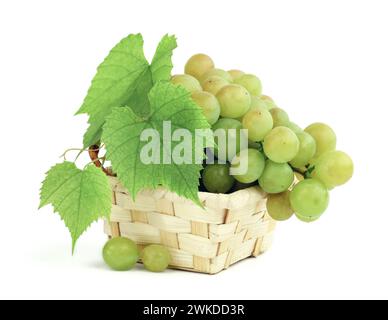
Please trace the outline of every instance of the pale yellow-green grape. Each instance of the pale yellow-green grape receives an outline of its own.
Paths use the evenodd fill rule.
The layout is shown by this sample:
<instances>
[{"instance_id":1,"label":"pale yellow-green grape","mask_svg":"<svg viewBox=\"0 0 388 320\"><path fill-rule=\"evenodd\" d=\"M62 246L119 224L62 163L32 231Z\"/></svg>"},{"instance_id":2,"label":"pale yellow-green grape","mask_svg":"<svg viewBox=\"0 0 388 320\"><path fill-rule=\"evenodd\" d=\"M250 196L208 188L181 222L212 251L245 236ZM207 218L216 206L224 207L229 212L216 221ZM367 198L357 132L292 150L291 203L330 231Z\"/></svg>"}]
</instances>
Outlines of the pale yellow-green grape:
<instances>
[{"instance_id":1,"label":"pale yellow-green grape","mask_svg":"<svg viewBox=\"0 0 388 320\"><path fill-rule=\"evenodd\" d=\"M229 82L223 78L222 78L218 76L211 76L202 82L202 86L203 90L213 94L214 95L216 95L218 93L220 89L229 84Z\"/></svg>"},{"instance_id":2,"label":"pale yellow-green grape","mask_svg":"<svg viewBox=\"0 0 388 320\"><path fill-rule=\"evenodd\" d=\"M310 163L308 162L314 157L316 150L316 143L313 137L309 134L306 132L302 131L296 133L300 143L299 150L297 154L292 160L290 163L294 168L300 168L305 166Z\"/></svg>"},{"instance_id":3,"label":"pale yellow-green grape","mask_svg":"<svg viewBox=\"0 0 388 320\"><path fill-rule=\"evenodd\" d=\"M242 183L251 183L259 179L264 169L265 165L265 160L263 154L257 150L253 149L248 149L242 151L235 156L232 161L231 164L232 169L240 168L247 164L246 170L247 169L245 173L232 174L236 180Z\"/></svg>"},{"instance_id":4,"label":"pale yellow-green grape","mask_svg":"<svg viewBox=\"0 0 388 320\"><path fill-rule=\"evenodd\" d=\"M263 140L266 135L271 131L273 127L273 123L272 116L266 108L257 106L256 108L247 112L243 118L242 122L243 128L248 130L248 139L254 142L259 142Z\"/></svg>"},{"instance_id":5,"label":"pale yellow-green grape","mask_svg":"<svg viewBox=\"0 0 388 320\"><path fill-rule=\"evenodd\" d=\"M285 126L290 122L288 114L282 109L280 108L273 108L269 110L273 119L274 127L283 126Z\"/></svg>"},{"instance_id":6,"label":"pale yellow-green grape","mask_svg":"<svg viewBox=\"0 0 388 320\"><path fill-rule=\"evenodd\" d=\"M153 244L144 248L141 254L142 260L144 266L148 271L155 272L162 272L167 269L167 268L171 262L171 256L169 250L165 247L161 245Z\"/></svg>"},{"instance_id":7,"label":"pale yellow-green grape","mask_svg":"<svg viewBox=\"0 0 388 320\"><path fill-rule=\"evenodd\" d=\"M259 184L264 191L268 193L279 193L287 191L294 181L294 174L292 168L286 163L276 163L267 159L264 171L259 179Z\"/></svg>"},{"instance_id":8,"label":"pale yellow-green grape","mask_svg":"<svg viewBox=\"0 0 388 320\"><path fill-rule=\"evenodd\" d=\"M239 85L231 84L227 85L220 89L216 96L220 104L221 110L221 116L228 118L238 118L244 115L249 109L251 102L251 98L249 92L243 87Z\"/></svg>"},{"instance_id":9,"label":"pale yellow-green grape","mask_svg":"<svg viewBox=\"0 0 388 320\"><path fill-rule=\"evenodd\" d=\"M291 206L298 216L311 221L318 218L327 209L329 202L329 193L327 189L323 183L316 179L305 179L296 185L291 192L290 196L290 200Z\"/></svg>"},{"instance_id":10,"label":"pale yellow-green grape","mask_svg":"<svg viewBox=\"0 0 388 320\"><path fill-rule=\"evenodd\" d=\"M208 78L212 76L218 76L225 79L226 80L230 83L233 81L232 76L226 71L218 68L214 68L207 71L207 72L203 74L200 81L202 82L206 80Z\"/></svg>"},{"instance_id":11,"label":"pale yellow-green grape","mask_svg":"<svg viewBox=\"0 0 388 320\"><path fill-rule=\"evenodd\" d=\"M241 130L243 125L237 119L221 118L213 125L212 129L214 132L214 141L217 147L213 152L218 159L224 161L231 161L237 153L241 152L242 144L242 139L248 139ZM225 138L225 141L222 139Z\"/></svg>"},{"instance_id":12,"label":"pale yellow-green grape","mask_svg":"<svg viewBox=\"0 0 388 320\"><path fill-rule=\"evenodd\" d=\"M292 217L293 213L294 213L290 203L289 198L290 193L288 190L284 192L277 194L269 194L267 201L267 209L268 213L274 220L279 221L283 221L287 220Z\"/></svg>"},{"instance_id":13,"label":"pale yellow-green grape","mask_svg":"<svg viewBox=\"0 0 388 320\"><path fill-rule=\"evenodd\" d=\"M264 151L268 158L275 162L280 163L285 163L291 161L297 154L299 150L299 140L295 133L291 130L289 128L280 126L275 128L265 136L263 147L264 147Z\"/></svg>"},{"instance_id":14,"label":"pale yellow-green grape","mask_svg":"<svg viewBox=\"0 0 388 320\"><path fill-rule=\"evenodd\" d=\"M290 122L285 125L284 126L290 129L295 133L301 132L304 130L298 126L298 125L293 122Z\"/></svg>"},{"instance_id":15,"label":"pale yellow-green grape","mask_svg":"<svg viewBox=\"0 0 388 320\"><path fill-rule=\"evenodd\" d=\"M277 108L277 106L275 102L270 100L262 100L264 101L266 105L268 110L270 110L274 108Z\"/></svg>"},{"instance_id":16,"label":"pale yellow-green grape","mask_svg":"<svg viewBox=\"0 0 388 320\"><path fill-rule=\"evenodd\" d=\"M112 269L118 271L127 271L133 268L138 261L139 255L138 249L136 243L129 239L121 237L117 237L110 240L106 243L103 249L103 258L106 264Z\"/></svg>"},{"instance_id":17,"label":"pale yellow-green grape","mask_svg":"<svg viewBox=\"0 0 388 320\"><path fill-rule=\"evenodd\" d=\"M210 93L202 91L199 91L192 94L192 98L196 103L198 105L202 108L204 114L207 120L211 125L215 124L218 120L220 115L220 106L218 101L215 96Z\"/></svg>"},{"instance_id":18,"label":"pale yellow-green grape","mask_svg":"<svg viewBox=\"0 0 388 320\"><path fill-rule=\"evenodd\" d=\"M317 148L315 157L318 157L324 153L328 151L335 150L336 146L336 135L332 128L327 125L323 123L313 123L304 130L308 133L315 139Z\"/></svg>"},{"instance_id":19,"label":"pale yellow-green grape","mask_svg":"<svg viewBox=\"0 0 388 320\"><path fill-rule=\"evenodd\" d=\"M231 76L233 81L245 74L244 72L239 70L233 69L234 70L229 70L228 72Z\"/></svg>"},{"instance_id":20,"label":"pale yellow-green grape","mask_svg":"<svg viewBox=\"0 0 388 320\"><path fill-rule=\"evenodd\" d=\"M204 54L196 54L191 57L187 62L185 66L185 73L190 75L198 79L199 80L205 73L214 68L214 63L212 59L208 56Z\"/></svg>"},{"instance_id":21,"label":"pale yellow-green grape","mask_svg":"<svg viewBox=\"0 0 388 320\"><path fill-rule=\"evenodd\" d=\"M197 79L189 75L185 74L180 74L182 75L175 75L171 78L171 82L176 85L180 85L184 87L187 90L192 93L199 91L202 91L202 87Z\"/></svg>"},{"instance_id":22,"label":"pale yellow-green grape","mask_svg":"<svg viewBox=\"0 0 388 320\"><path fill-rule=\"evenodd\" d=\"M234 79L234 83L241 85L246 88L249 92L251 94L255 96L259 96L260 97L262 93L262 85L260 79L254 75L250 74L245 74L235 80Z\"/></svg>"},{"instance_id":23,"label":"pale yellow-green grape","mask_svg":"<svg viewBox=\"0 0 388 320\"><path fill-rule=\"evenodd\" d=\"M251 101L250 110L255 109L253 108L259 107L264 108L269 110L266 102L260 98L256 96L251 95Z\"/></svg>"},{"instance_id":24,"label":"pale yellow-green grape","mask_svg":"<svg viewBox=\"0 0 388 320\"><path fill-rule=\"evenodd\" d=\"M330 151L320 156L316 161L314 169L312 173L312 177L316 178L325 184L327 188L331 189L334 187L342 185L349 181L353 175L354 165L352 159L345 153L341 151Z\"/></svg>"}]
</instances>

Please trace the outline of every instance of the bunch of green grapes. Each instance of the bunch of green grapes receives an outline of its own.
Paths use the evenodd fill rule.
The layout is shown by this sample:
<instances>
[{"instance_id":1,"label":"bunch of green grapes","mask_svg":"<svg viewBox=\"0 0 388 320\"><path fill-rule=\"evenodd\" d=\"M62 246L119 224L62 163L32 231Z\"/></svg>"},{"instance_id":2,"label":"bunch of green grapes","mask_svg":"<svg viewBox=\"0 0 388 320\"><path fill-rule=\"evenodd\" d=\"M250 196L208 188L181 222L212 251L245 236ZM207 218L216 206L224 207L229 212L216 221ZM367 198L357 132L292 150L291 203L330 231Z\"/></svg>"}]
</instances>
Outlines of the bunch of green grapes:
<instances>
[{"instance_id":1,"label":"bunch of green grapes","mask_svg":"<svg viewBox=\"0 0 388 320\"><path fill-rule=\"evenodd\" d=\"M215 137L215 146L212 151L216 158L216 163L206 165L202 173L202 185L207 192L226 193L257 185L268 193L267 209L270 216L276 220L283 221L294 215L302 221L309 222L318 220L329 205L329 190L348 182L353 174L353 161L346 153L336 150L337 138L332 128L325 123L314 123L304 129L291 120L287 112L278 106L271 97L262 94L263 88L260 79L255 75L236 69L226 71L216 67L212 59L205 54L197 54L190 58L185 67L185 75L174 76L171 81L186 88L192 95L193 99L202 110L213 130Z\"/></svg>"}]
</instances>

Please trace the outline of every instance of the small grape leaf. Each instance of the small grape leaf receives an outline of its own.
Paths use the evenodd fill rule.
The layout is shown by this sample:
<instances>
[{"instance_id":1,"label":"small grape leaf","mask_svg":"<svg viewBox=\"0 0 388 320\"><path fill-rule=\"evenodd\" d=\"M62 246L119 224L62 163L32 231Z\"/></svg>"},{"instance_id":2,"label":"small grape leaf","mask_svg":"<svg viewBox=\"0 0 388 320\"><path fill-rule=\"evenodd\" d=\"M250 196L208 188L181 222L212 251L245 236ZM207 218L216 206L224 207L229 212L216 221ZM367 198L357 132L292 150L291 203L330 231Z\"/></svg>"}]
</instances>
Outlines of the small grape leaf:
<instances>
[{"instance_id":1,"label":"small grape leaf","mask_svg":"<svg viewBox=\"0 0 388 320\"><path fill-rule=\"evenodd\" d=\"M119 42L111 51L99 67L82 105L77 114L89 114L89 127L84 136L84 147L86 148L96 143L100 140L102 133L102 128L105 122L106 117L110 114L113 108L129 105L133 108L134 112L140 116L146 116L149 112L149 103L147 97L148 93L156 82L162 80L166 81L170 79L172 67L171 57L173 51L177 46L175 37L167 35L163 37L158 46L152 63L150 66L144 55L143 48L143 37L139 34L134 35L132 34Z\"/></svg>"},{"instance_id":2,"label":"small grape leaf","mask_svg":"<svg viewBox=\"0 0 388 320\"><path fill-rule=\"evenodd\" d=\"M167 82L158 82L148 94L152 113L148 117L142 118L135 114L131 108L127 107L114 109L106 122L102 139L107 149L107 157L111 162L114 170L117 174L119 179L128 190L134 199L137 193L144 188L155 188L160 185L166 186L169 190L189 199L200 205L198 197L198 188L200 172L202 168L202 160L200 165L193 160L204 158L204 148L196 147L194 141L199 132L194 129L211 129L199 106L194 103L189 92L181 86L175 86ZM177 164L174 160L169 163L163 163L163 153L170 154L180 142L171 141L171 145L163 137L163 124L166 120L171 121L172 133L176 129L187 129L192 135L192 163ZM145 129L154 129L159 133L160 143L160 164L156 163L144 164L141 160L141 151L148 141L141 141L140 136ZM209 136L203 137L208 144Z\"/></svg>"},{"instance_id":3,"label":"small grape leaf","mask_svg":"<svg viewBox=\"0 0 388 320\"><path fill-rule=\"evenodd\" d=\"M77 168L74 163L67 162L56 165L50 169L42 185L40 208L49 204L53 205L54 211L58 213L71 233L72 241L72 248L73 252L78 239L94 221L101 217L109 218L111 210L112 196L111 190L108 179L101 169L99 169L92 165L87 166L83 171Z\"/></svg>"}]
</instances>

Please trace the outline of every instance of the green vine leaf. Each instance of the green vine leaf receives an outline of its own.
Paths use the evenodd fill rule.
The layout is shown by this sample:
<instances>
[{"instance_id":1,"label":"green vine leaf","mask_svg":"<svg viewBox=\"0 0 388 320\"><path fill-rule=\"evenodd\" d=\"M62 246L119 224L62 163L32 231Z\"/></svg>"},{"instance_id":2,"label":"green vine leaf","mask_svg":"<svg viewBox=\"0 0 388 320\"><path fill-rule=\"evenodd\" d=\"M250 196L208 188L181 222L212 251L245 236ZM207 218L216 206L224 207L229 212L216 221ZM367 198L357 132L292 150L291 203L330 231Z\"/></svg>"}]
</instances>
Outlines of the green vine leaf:
<instances>
[{"instance_id":1,"label":"green vine leaf","mask_svg":"<svg viewBox=\"0 0 388 320\"><path fill-rule=\"evenodd\" d=\"M102 132L102 128L108 115L117 107L122 107L127 105L133 108L134 112L140 116L146 116L149 112L149 104L147 95L156 81L169 80L171 74L172 64L171 59L173 50L177 47L175 36L164 36L158 46L153 61L150 65L144 55L143 46L143 37L139 34L134 35L130 35L119 42L111 51L99 67L82 105L77 114L88 114L90 126L84 136L84 147L86 148L98 142L101 138Z\"/></svg>"},{"instance_id":2,"label":"green vine leaf","mask_svg":"<svg viewBox=\"0 0 388 320\"><path fill-rule=\"evenodd\" d=\"M117 174L119 179L134 198L138 192L144 188L155 188L162 185L168 188L169 190L200 204L198 197L198 188L200 172L202 168L202 160L200 165L193 160L204 158L203 148L195 146L194 141L199 132L194 129L211 129L200 108L193 101L189 92L182 87L173 85L167 82L158 82L149 93L151 113L148 117L142 118L135 114L131 108L115 108L112 113L107 119L104 129L103 140L107 149L107 157L112 163L113 169ZM192 139L192 163L177 164L174 160L169 164L162 161L165 153L170 154L180 142L171 140L171 146L163 137L163 125L166 120L171 121L172 133L176 129L185 129L190 132ZM141 151L148 141L141 141L141 133L147 129L154 129L159 133L160 145L159 155L161 159L160 163L152 163L146 164L141 161ZM208 137L201 136L207 141Z\"/></svg>"},{"instance_id":3,"label":"green vine leaf","mask_svg":"<svg viewBox=\"0 0 388 320\"><path fill-rule=\"evenodd\" d=\"M56 165L50 169L42 185L40 207L41 208L49 204L53 205L54 211L58 213L71 233L72 241L72 248L73 252L78 239L91 224L102 217L109 218L111 210L112 200L112 194L108 179L101 169L96 168L94 165L89 165L83 170L78 169L73 162L65 162Z\"/></svg>"}]
</instances>

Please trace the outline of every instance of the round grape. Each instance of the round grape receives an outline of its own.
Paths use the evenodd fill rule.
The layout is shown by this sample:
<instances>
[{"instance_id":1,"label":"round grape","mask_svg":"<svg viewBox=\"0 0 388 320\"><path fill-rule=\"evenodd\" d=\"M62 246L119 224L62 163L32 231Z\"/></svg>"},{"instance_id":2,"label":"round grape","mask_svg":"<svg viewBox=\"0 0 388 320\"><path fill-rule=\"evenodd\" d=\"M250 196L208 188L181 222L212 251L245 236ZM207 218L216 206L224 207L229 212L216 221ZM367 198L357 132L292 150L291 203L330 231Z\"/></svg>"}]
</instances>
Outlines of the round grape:
<instances>
[{"instance_id":1,"label":"round grape","mask_svg":"<svg viewBox=\"0 0 388 320\"><path fill-rule=\"evenodd\" d=\"M230 84L232 85L227 85L220 89L216 95L221 107L221 116L229 118L238 118L244 115L249 109L251 103L251 99L250 95L247 90L243 87L238 85Z\"/></svg>"},{"instance_id":2,"label":"round grape","mask_svg":"<svg viewBox=\"0 0 388 320\"><path fill-rule=\"evenodd\" d=\"M185 73L194 77L197 79L201 79L201 78L205 73L214 68L214 63L212 59L208 56L204 54L197 54L193 56L187 61L187 62L185 66Z\"/></svg>"},{"instance_id":3,"label":"round grape","mask_svg":"<svg viewBox=\"0 0 388 320\"><path fill-rule=\"evenodd\" d=\"M300 168L308 164L309 162L314 156L316 152L316 143L313 137L307 133L302 131L297 133L296 134L299 140L300 144L299 150L297 154L292 160L290 163L293 167L298 168Z\"/></svg>"},{"instance_id":4,"label":"round grape","mask_svg":"<svg viewBox=\"0 0 388 320\"><path fill-rule=\"evenodd\" d=\"M229 84L229 82L223 78L222 78L218 76L211 76L202 82L202 84L203 90L213 94L214 95L216 95L219 91L220 89Z\"/></svg>"},{"instance_id":5,"label":"round grape","mask_svg":"<svg viewBox=\"0 0 388 320\"><path fill-rule=\"evenodd\" d=\"M155 272L162 272L166 270L171 262L171 256L169 251L165 246L159 245L153 244L155 245L149 245L142 250L141 256L144 266L148 271Z\"/></svg>"},{"instance_id":6,"label":"round grape","mask_svg":"<svg viewBox=\"0 0 388 320\"><path fill-rule=\"evenodd\" d=\"M192 93L199 91L202 91L202 87L197 79L191 76L186 74L181 74L183 75L175 75L171 78L171 82L176 85L180 85L184 87L187 90Z\"/></svg>"},{"instance_id":7,"label":"round grape","mask_svg":"<svg viewBox=\"0 0 388 320\"><path fill-rule=\"evenodd\" d=\"M259 142L263 140L266 135L272 130L273 126L273 120L271 115L267 109L262 107L257 106L253 109L247 112L243 118L242 122L243 128L248 130L248 136L251 141Z\"/></svg>"},{"instance_id":8,"label":"round grape","mask_svg":"<svg viewBox=\"0 0 388 320\"><path fill-rule=\"evenodd\" d=\"M271 194L268 196L267 203L267 209L268 213L274 220L279 221L283 221L287 220L292 217L293 213L294 213L292 208L291 207L289 199L290 192L288 190L284 192L277 194Z\"/></svg>"},{"instance_id":9,"label":"round grape","mask_svg":"<svg viewBox=\"0 0 388 320\"><path fill-rule=\"evenodd\" d=\"M270 109L271 117L272 115L274 127L282 126L286 126L289 122L289 118L288 114L282 109L277 107L275 108Z\"/></svg>"},{"instance_id":10,"label":"round grape","mask_svg":"<svg viewBox=\"0 0 388 320\"><path fill-rule=\"evenodd\" d=\"M203 171L202 177L203 183L205 187L209 192L214 193L226 193L231 190L236 180L230 175L230 166L227 164L215 164L211 164L207 165Z\"/></svg>"},{"instance_id":11,"label":"round grape","mask_svg":"<svg viewBox=\"0 0 388 320\"><path fill-rule=\"evenodd\" d=\"M316 153L315 157L318 157L324 153L328 151L335 150L336 146L336 137L335 133L332 128L327 125L323 123L315 123L308 126L304 131L308 133L316 140Z\"/></svg>"},{"instance_id":12,"label":"round grape","mask_svg":"<svg viewBox=\"0 0 388 320\"><path fill-rule=\"evenodd\" d=\"M275 162L282 163L288 162L292 160L297 154L299 150L299 142L298 138L295 133L286 127L279 126L275 128L265 137L263 147L264 145L264 151L268 158Z\"/></svg>"},{"instance_id":13,"label":"round grape","mask_svg":"<svg viewBox=\"0 0 388 320\"><path fill-rule=\"evenodd\" d=\"M242 123L235 119L221 118L213 125L212 129L214 132L214 138L217 148L213 151L217 158L223 161L231 161L237 153L239 153L241 150L242 139L247 139L247 137L241 132L242 128ZM225 137L225 141L223 141L223 137Z\"/></svg>"},{"instance_id":14,"label":"round grape","mask_svg":"<svg viewBox=\"0 0 388 320\"><path fill-rule=\"evenodd\" d=\"M345 153L341 151L330 151L320 156L316 161L314 169L312 173L312 177L316 178L325 184L327 188L331 189L337 186L343 185L350 180L353 175L354 165L352 159Z\"/></svg>"},{"instance_id":15,"label":"round grape","mask_svg":"<svg viewBox=\"0 0 388 320\"><path fill-rule=\"evenodd\" d=\"M314 219L318 217L327 209L329 202L329 193L327 189L323 183L318 180L314 179L306 179L296 184L296 185L291 192L290 197L290 201L291 205L294 210L298 215L307 219Z\"/></svg>"},{"instance_id":16,"label":"round grape","mask_svg":"<svg viewBox=\"0 0 388 320\"><path fill-rule=\"evenodd\" d=\"M221 69L215 68L213 68L206 72L201 78L201 82L205 81L208 78L212 76L216 76L220 77L224 79L230 83L233 81L232 76L226 71Z\"/></svg>"},{"instance_id":17,"label":"round grape","mask_svg":"<svg viewBox=\"0 0 388 320\"><path fill-rule=\"evenodd\" d=\"M245 74L244 72L239 70L233 69L234 70L229 70L228 72L231 76L233 81Z\"/></svg>"},{"instance_id":18,"label":"round grape","mask_svg":"<svg viewBox=\"0 0 388 320\"><path fill-rule=\"evenodd\" d=\"M259 179L259 178L263 172L265 165L265 160L263 155L258 150L252 149L248 149L242 151L234 157L231 163L232 168L237 168L241 165L247 164L247 170L244 174L234 175L234 178L238 181L242 183L247 183L245 184L251 183Z\"/></svg>"},{"instance_id":19,"label":"round grape","mask_svg":"<svg viewBox=\"0 0 388 320\"><path fill-rule=\"evenodd\" d=\"M234 83L238 84L244 87L248 90L250 94L257 96L261 96L262 92L262 85L260 79L254 75L250 74L245 74L240 77L236 79L235 79Z\"/></svg>"},{"instance_id":20,"label":"round grape","mask_svg":"<svg viewBox=\"0 0 388 320\"><path fill-rule=\"evenodd\" d=\"M294 180L294 174L292 168L286 163L276 163L268 159L266 162L265 168L259 180L259 184L264 191L268 193L280 193L286 191L292 184Z\"/></svg>"},{"instance_id":21,"label":"round grape","mask_svg":"<svg viewBox=\"0 0 388 320\"><path fill-rule=\"evenodd\" d=\"M303 132L303 129L293 122L290 122L285 125L284 126L290 129L295 133Z\"/></svg>"},{"instance_id":22,"label":"round grape","mask_svg":"<svg viewBox=\"0 0 388 320\"><path fill-rule=\"evenodd\" d=\"M210 93L201 91L199 91L192 94L192 98L196 103L198 105L202 108L204 116L205 116L209 124L212 125L218 121L220 114L220 106L218 101L215 96Z\"/></svg>"},{"instance_id":23,"label":"round grape","mask_svg":"<svg viewBox=\"0 0 388 320\"><path fill-rule=\"evenodd\" d=\"M118 271L127 271L133 268L139 258L139 252L136 243L129 239L121 237L117 237L110 240L106 243L103 249L103 258L106 264L112 269Z\"/></svg>"}]
</instances>

